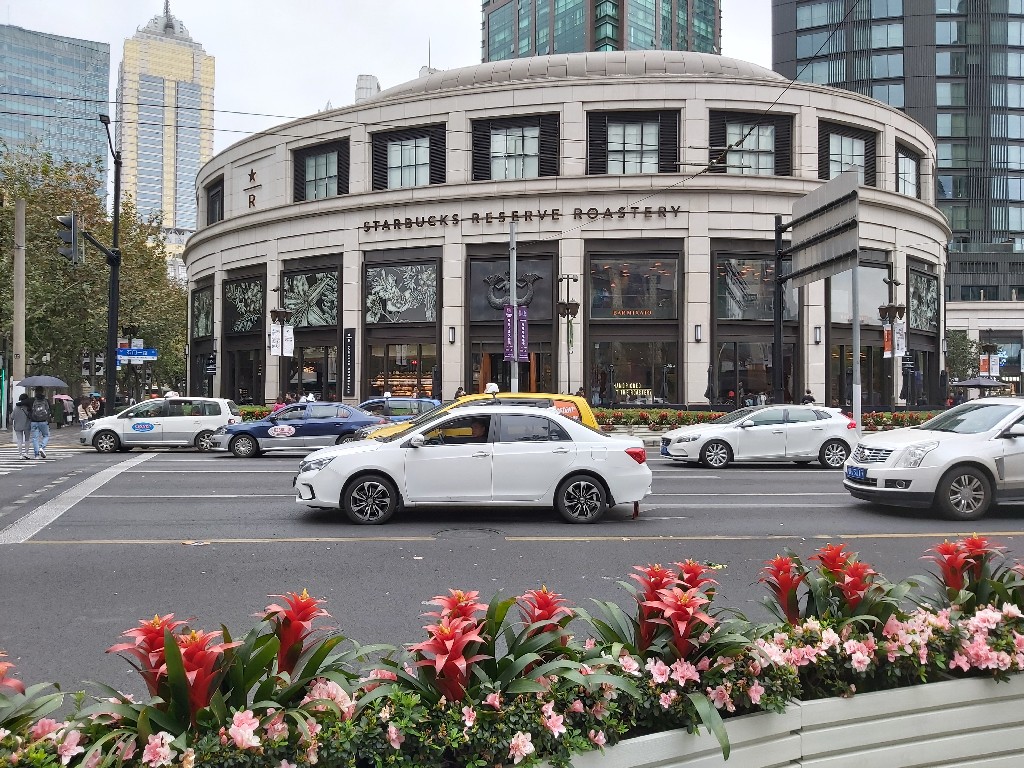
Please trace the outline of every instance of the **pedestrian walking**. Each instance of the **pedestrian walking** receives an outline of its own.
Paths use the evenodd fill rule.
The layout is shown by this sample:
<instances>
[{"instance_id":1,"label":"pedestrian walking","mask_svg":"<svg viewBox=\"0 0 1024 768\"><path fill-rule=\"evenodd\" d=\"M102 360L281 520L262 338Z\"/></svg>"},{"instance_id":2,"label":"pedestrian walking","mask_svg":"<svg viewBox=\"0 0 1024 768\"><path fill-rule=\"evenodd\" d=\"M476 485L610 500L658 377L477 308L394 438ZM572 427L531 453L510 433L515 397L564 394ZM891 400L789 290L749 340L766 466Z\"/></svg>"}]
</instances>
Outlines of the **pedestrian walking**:
<instances>
[{"instance_id":1,"label":"pedestrian walking","mask_svg":"<svg viewBox=\"0 0 1024 768\"><path fill-rule=\"evenodd\" d=\"M35 397L31 402L29 413L30 417L31 438L34 458L46 458L45 449L50 438L49 423L51 416L51 409L50 404L46 399L42 386L35 389Z\"/></svg>"},{"instance_id":2,"label":"pedestrian walking","mask_svg":"<svg viewBox=\"0 0 1024 768\"><path fill-rule=\"evenodd\" d=\"M457 400L466 395L465 387L459 386L455 392L453 400Z\"/></svg>"},{"instance_id":3,"label":"pedestrian walking","mask_svg":"<svg viewBox=\"0 0 1024 768\"><path fill-rule=\"evenodd\" d=\"M28 459L28 451L30 428L30 396L26 393L22 393L19 398L13 409L13 428L14 436L17 447L22 459Z\"/></svg>"}]
</instances>

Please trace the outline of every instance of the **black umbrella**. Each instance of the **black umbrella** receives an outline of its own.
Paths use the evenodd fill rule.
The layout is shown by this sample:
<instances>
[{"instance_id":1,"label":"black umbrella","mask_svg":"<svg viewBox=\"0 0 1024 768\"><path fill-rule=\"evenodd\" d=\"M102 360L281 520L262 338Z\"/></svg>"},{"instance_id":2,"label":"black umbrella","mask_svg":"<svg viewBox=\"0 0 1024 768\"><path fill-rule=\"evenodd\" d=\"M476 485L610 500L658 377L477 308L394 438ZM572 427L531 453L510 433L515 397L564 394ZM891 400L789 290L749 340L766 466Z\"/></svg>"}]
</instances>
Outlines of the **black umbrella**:
<instances>
[{"instance_id":1,"label":"black umbrella","mask_svg":"<svg viewBox=\"0 0 1024 768\"><path fill-rule=\"evenodd\" d=\"M62 380L56 377L47 375L37 375L27 377L16 383L18 386L27 387L46 387L67 388L68 384Z\"/></svg>"},{"instance_id":2,"label":"black umbrella","mask_svg":"<svg viewBox=\"0 0 1024 768\"><path fill-rule=\"evenodd\" d=\"M1000 388L1009 387L1008 383L993 378L985 377L976 377L965 380L949 382L949 387L959 387L978 388L982 389L989 388Z\"/></svg>"}]
</instances>

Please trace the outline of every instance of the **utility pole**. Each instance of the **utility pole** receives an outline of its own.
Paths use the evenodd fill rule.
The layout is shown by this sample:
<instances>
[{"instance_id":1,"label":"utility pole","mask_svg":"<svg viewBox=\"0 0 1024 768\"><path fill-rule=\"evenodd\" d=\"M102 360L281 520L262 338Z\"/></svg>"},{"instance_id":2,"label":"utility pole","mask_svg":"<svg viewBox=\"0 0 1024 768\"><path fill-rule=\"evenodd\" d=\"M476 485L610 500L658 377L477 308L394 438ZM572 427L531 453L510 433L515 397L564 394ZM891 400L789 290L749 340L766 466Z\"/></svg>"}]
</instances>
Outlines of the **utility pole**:
<instances>
[{"instance_id":1,"label":"utility pole","mask_svg":"<svg viewBox=\"0 0 1024 768\"><path fill-rule=\"evenodd\" d=\"M122 159L120 151L115 150L110 133L110 117L100 113L99 118L105 129L114 162L114 193L112 227L112 244L110 249L100 248L105 253L110 270L108 294L107 340L105 358L106 385L105 394L107 405L105 415L113 415L116 405L117 340L119 306L119 271L121 260L119 244L120 187L121 181ZM94 245L98 245L92 238L87 236Z\"/></svg>"},{"instance_id":2,"label":"utility pole","mask_svg":"<svg viewBox=\"0 0 1024 768\"><path fill-rule=\"evenodd\" d=\"M12 380L19 381L25 377L26 373L25 325L26 321L26 277L25 268L26 246L26 201L18 198L15 202L13 308L13 351Z\"/></svg>"}]
</instances>

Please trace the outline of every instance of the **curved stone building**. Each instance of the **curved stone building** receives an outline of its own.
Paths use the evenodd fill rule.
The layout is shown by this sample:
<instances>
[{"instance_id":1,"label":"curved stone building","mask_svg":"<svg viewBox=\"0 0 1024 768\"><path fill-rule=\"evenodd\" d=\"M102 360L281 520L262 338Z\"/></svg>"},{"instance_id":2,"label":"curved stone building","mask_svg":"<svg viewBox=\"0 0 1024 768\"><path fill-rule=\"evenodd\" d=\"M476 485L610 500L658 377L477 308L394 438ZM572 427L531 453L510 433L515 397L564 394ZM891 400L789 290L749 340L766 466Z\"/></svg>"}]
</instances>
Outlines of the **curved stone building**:
<instances>
[{"instance_id":1,"label":"curved stone building","mask_svg":"<svg viewBox=\"0 0 1024 768\"><path fill-rule=\"evenodd\" d=\"M450 397L458 385L479 392L489 380L509 387L512 363L505 361L510 225L516 226L517 304L525 307L518 381L522 390L584 392L594 404L637 403L705 406L771 396L774 216L789 220L793 203L844 169L859 168L861 354L852 350L851 272L785 293L783 338L786 394L811 389L819 402L849 403L854 358L861 362L864 407L937 402L941 360L943 256L949 230L933 201L935 143L918 123L880 101L814 84L793 82L754 64L704 53L640 51L559 55L490 63L429 74L352 106L310 116L240 141L205 164L197 179L200 227L185 248L190 295L189 390L263 403L287 391L354 401L387 391ZM906 375L884 357L878 306L891 302L907 306L909 355Z\"/></svg>"}]
</instances>

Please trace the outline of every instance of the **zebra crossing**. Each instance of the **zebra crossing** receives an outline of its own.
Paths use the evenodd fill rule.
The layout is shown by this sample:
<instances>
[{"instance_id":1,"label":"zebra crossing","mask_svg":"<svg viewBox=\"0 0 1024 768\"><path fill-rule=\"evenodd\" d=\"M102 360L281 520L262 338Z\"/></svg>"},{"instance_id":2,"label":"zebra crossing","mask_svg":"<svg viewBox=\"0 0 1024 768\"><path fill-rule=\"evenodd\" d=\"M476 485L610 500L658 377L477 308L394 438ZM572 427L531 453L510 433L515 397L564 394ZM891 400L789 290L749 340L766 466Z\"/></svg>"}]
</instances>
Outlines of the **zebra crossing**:
<instances>
[{"instance_id":1,"label":"zebra crossing","mask_svg":"<svg viewBox=\"0 0 1024 768\"><path fill-rule=\"evenodd\" d=\"M76 449L62 448L51 445L46 449L46 459L33 459L30 447L28 453L29 459L23 459L16 446L0 447L0 475L4 475L30 467L34 465L54 463L75 454Z\"/></svg>"}]
</instances>

